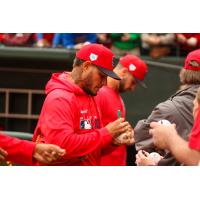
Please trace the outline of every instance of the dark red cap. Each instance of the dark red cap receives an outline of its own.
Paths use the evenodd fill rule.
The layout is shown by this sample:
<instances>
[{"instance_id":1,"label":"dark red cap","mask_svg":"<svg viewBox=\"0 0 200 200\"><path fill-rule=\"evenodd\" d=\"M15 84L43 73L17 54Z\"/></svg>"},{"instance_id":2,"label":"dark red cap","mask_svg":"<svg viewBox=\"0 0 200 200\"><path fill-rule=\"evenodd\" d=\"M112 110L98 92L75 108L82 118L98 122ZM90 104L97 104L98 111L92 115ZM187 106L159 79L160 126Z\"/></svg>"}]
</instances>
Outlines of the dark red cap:
<instances>
[{"instance_id":1,"label":"dark red cap","mask_svg":"<svg viewBox=\"0 0 200 200\"><path fill-rule=\"evenodd\" d=\"M136 81L140 83L142 86L146 88L146 86L144 82L143 83L146 74L148 71L147 64L146 66L145 62L138 57L134 55L127 55L125 56L120 58L119 64L120 62L123 66L123 67L127 68L130 73L132 74Z\"/></svg>"},{"instance_id":2,"label":"dark red cap","mask_svg":"<svg viewBox=\"0 0 200 200\"><path fill-rule=\"evenodd\" d=\"M115 79L120 80L120 79L113 71L114 67L114 55L111 50L100 44L89 44L84 46L76 53L76 57L82 60L86 61L90 61L90 62L98 67L100 71L101 71L107 75Z\"/></svg>"},{"instance_id":3,"label":"dark red cap","mask_svg":"<svg viewBox=\"0 0 200 200\"><path fill-rule=\"evenodd\" d=\"M185 60L184 69L198 71L196 70L200 70L200 49L196 49L198 50L195 50L189 53L186 58Z\"/></svg>"}]
</instances>

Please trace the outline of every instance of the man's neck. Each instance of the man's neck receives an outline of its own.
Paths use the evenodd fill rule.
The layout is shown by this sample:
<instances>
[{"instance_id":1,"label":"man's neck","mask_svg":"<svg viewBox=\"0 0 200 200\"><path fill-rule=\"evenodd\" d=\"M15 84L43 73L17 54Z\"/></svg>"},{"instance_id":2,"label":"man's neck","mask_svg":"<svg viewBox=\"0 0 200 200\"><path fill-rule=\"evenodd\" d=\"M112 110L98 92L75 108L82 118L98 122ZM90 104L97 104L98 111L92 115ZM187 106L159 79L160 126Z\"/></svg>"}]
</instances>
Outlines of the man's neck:
<instances>
[{"instance_id":1,"label":"man's neck","mask_svg":"<svg viewBox=\"0 0 200 200\"><path fill-rule=\"evenodd\" d=\"M119 92L119 81L111 78L109 76L107 79L107 87L112 88L114 91Z\"/></svg>"}]
</instances>

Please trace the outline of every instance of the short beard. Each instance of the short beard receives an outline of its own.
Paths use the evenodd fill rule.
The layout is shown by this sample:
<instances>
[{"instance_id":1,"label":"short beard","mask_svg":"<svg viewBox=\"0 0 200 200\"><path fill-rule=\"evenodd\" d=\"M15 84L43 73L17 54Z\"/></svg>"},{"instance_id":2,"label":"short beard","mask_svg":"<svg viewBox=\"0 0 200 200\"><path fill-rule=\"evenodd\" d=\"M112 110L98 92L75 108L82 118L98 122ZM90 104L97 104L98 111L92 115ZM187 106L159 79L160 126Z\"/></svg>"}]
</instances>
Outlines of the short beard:
<instances>
[{"instance_id":1,"label":"short beard","mask_svg":"<svg viewBox=\"0 0 200 200\"><path fill-rule=\"evenodd\" d=\"M125 92L124 87L124 83L121 79L120 81L119 84L119 93L121 93Z\"/></svg>"},{"instance_id":2,"label":"short beard","mask_svg":"<svg viewBox=\"0 0 200 200\"><path fill-rule=\"evenodd\" d=\"M96 94L94 94L91 90L86 87L81 88L89 95L94 96L98 95Z\"/></svg>"},{"instance_id":3,"label":"short beard","mask_svg":"<svg viewBox=\"0 0 200 200\"><path fill-rule=\"evenodd\" d=\"M82 89L88 94L92 96L96 96L97 94L92 92L89 88L91 85L92 87L92 83L93 84L91 80L92 80L92 72L87 76L88 77L84 79L86 80L82 80L86 83L85 84Z\"/></svg>"}]
</instances>

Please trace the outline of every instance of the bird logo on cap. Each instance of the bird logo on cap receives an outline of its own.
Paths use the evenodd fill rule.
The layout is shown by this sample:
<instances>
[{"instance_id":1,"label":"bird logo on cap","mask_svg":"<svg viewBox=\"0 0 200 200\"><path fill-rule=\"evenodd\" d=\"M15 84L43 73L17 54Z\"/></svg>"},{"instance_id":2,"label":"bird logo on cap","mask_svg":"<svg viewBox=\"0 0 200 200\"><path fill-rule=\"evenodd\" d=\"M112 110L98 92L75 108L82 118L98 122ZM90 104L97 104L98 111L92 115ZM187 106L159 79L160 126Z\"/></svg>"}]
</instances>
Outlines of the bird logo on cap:
<instances>
[{"instance_id":1,"label":"bird logo on cap","mask_svg":"<svg viewBox=\"0 0 200 200\"><path fill-rule=\"evenodd\" d=\"M91 53L90 56L90 60L93 61L97 60L98 56L98 55Z\"/></svg>"},{"instance_id":2,"label":"bird logo on cap","mask_svg":"<svg viewBox=\"0 0 200 200\"><path fill-rule=\"evenodd\" d=\"M136 68L136 66L132 64L129 65L129 70L132 71L134 71Z\"/></svg>"}]
</instances>

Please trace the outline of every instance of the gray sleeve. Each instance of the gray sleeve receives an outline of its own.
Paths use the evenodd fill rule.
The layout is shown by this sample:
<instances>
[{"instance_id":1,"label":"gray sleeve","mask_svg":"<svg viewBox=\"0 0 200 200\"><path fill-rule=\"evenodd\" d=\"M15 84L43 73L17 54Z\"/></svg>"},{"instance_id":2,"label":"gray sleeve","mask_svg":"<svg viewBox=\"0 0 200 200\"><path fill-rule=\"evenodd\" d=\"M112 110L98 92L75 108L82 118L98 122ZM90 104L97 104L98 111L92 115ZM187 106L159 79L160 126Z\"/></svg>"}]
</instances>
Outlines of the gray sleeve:
<instances>
[{"instance_id":1,"label":"gray sleeve","mask_svg":"<svg viewBox=\"0 0 200 200\"><path fill-rule=\"evenodd\" d=\"M164 102L159 104L155 107L150 115L147 119L139 120L134 129L135 135L135 146L137 151L143 149L148 150L146 151L151 151L155 148L153 142L151 135L149 133L149 124L154 121L158 121L164 119L168 120L172 123L174 123L174 121L173 116L174 116L173 112L175 112L174 106L170 100L168 100Z\"/></svg>"}]
</instances>

